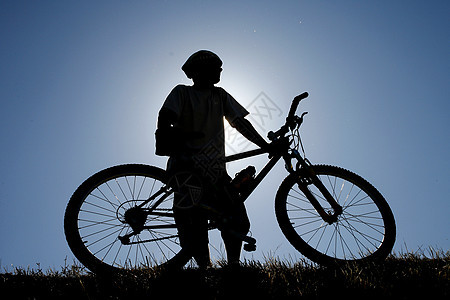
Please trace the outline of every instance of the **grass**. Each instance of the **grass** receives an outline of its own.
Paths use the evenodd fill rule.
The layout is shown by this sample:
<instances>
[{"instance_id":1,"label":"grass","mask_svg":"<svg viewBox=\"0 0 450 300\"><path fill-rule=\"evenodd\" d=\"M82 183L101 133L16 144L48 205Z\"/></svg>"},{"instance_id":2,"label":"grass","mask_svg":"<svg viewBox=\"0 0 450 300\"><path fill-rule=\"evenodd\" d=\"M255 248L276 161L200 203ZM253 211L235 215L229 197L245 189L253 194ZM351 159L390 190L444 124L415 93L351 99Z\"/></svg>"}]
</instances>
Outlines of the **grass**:
<instances>
[{"instance_id":1,"label":"grass","mask_svg":"<svg viewBox=\"0 0 450 300\"><path fill-rule=\"evenodd\" d=\"M146 270L135 270L126 274L112 274L100 276L91 273L78 264L69 265L65 264L60 270L42 270L39 266L35 269L27 268L16 268L11 271L6 270L0 274L0 289L2 299L167 299L329 299L417 299L421 297L428 299L450 299L450 253L430 251L429 255L418 253L396 254L379 263L355 264L348 264L339 268L324 268L306 261L294 262L281 261L274 258L267 258L265 262L247 261L239 268L229 266L219 261L214 268L203 271L193 268L188 268L178 271L170 271L158 269Z\"/></svg>"}]
</instances>

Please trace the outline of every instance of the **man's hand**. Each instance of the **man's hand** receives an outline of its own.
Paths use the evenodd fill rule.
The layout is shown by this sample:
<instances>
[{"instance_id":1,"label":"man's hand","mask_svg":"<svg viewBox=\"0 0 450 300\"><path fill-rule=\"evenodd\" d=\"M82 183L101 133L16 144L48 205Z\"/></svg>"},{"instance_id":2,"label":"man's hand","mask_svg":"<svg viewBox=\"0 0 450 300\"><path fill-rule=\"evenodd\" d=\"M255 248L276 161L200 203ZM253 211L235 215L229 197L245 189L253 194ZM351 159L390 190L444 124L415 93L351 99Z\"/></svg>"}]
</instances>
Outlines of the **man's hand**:
<instances>
[{"instance_id":1,"label":"man's hand","mask_svg":"<svg viewBox=\"0 0 450 300\"><path fill-rule=\"evenodd\" d=\"M277 155L281 155L286 152L289 147L289 142L288 138L284 137L277 139L268 144L266 148L262 148L265 149L269 154L269 158L271 158Z\"/></svg>"}]
</instances>

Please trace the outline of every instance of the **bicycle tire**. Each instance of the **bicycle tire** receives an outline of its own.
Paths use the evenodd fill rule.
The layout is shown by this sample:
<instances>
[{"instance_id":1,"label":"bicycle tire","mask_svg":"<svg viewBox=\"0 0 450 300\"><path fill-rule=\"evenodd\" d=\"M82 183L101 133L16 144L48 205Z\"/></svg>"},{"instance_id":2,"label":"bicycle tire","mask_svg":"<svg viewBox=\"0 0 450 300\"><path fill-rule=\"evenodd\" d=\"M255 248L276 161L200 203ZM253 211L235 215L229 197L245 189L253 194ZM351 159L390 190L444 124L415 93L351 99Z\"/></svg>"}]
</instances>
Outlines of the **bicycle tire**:
<instances>
[{"instance_id":1,"label":"bicycle tire","mask_svg":"<svg viewBox=\"0 0 450 300\"><path fill-rule=\"evenodd\" d=\"M153 238L154 242L125 245L118 240L118 236L132 232L130 225L124 219L125 211L147 199L153 193L166 183L166 174L165 170L152 166L139 164L125 164L111 167L98 172L90 177L79 186L70 199L64 215L64 228L66 239L71 250L77 259L86 267L95 273L125 270L139 268L148 268L162 265L182 267L189 261L190 257L179 247L177 231L175 227L156 230L145 229L139 234L131 237L131 242L139 242L148 237ZM146 218L145 225L152 224L175 224L174 219L170 215L173 197L169 197L156 208L162 214ZM147 205L152 205L153 201Z\"/></svg>"},{"instance_id":2,"label":"bicycle tire","mask_svg":"<svg viewBox=\"0 0 450 300\"><path fill-rule=\"evenodd\" d=\"M301 182L301 172L292 173L284 179L277 192L275 203L276 218L283 233L294 248L311 260L319 264L327 266L334 265L349 261L361 262L386 258L390 253L395 242L396 228L393 214L388 204L380 192L364 179L355 173L339 167L324 165L312 165L314 172L341 206L344 210L336 222L329 224L322 219L298 187ZM327 212L332 213L331 207L313 184L307 186L313 193Z\"/></svg>"}]
</instances>

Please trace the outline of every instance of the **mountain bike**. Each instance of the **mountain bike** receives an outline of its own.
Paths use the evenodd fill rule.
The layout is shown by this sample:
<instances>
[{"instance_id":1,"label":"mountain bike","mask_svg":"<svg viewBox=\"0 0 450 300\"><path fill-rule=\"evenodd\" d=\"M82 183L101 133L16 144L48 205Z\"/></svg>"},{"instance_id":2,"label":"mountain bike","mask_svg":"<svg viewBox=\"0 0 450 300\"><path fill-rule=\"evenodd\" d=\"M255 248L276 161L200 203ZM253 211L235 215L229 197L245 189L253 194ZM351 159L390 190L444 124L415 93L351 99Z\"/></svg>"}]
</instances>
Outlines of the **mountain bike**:
<instances>
[{"instance_id":1,"label":"mountain bike","mask_svg":"<svg viewBox=\"0 0 450 300\"><path fill-rule=\"evenodd\" d=\"M309 96L306 92L294 98L284 125L278 131L268 133L272 148L267 164L256 174L252 174L245 188L235 194L242 201L246 200L281 158L288 174L279 187L275 199L275 215L281 231L293 247L314 262L323 265L331 265L348 261L366 261L386 258L392 250L396 235L396 227L393 214L387 202L377 189L359 175L339 167L327 165L314 165L305 157L299 131L307 111L299 116L295 114L300 101ZM126 270L136 268L148 268L164 265L184 266L191 258L180 246L173 211L174 194L183 190L194 198L202 191L194 176L169 177L164 169L153 166L138 164L127 164L110 167L94 174L79 186L70 199L65 212L64 221L65 234L69 247L80 262L93 272ZM228 162L268 153L267 149L255 149L225 157ZM241 236L245 250L254 250L256 241L252 236ZM210 220L209 229L220 228L220 223ZM192 202L179 204L187 208L197 204Z\"/></svg>"}]
</instances>

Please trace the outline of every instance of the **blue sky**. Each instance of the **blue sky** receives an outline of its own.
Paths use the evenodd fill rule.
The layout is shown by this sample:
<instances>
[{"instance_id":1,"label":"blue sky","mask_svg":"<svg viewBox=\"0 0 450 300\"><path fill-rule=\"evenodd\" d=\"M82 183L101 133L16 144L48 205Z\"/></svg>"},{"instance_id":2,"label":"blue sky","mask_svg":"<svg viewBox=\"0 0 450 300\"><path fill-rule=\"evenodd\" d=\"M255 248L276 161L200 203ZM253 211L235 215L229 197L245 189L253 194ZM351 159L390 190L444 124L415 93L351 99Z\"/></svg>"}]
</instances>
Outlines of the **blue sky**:
<instances>
[{"instance_id":1,"label":"blue sky","mask_svg":"<svg viewBox=\"0 0 450 300\"><path fill-rule=\"evenodd\" d=\"M143 163L165 167L165 159L154 155L154 135L157 113L166 96L176 84L190 84L180 68L188 56L198 49L211 49L224 60L221 85L252 112L252 101L264 99L277 106L277 113L265 119L258 130L263 134L280 126L294 96L308 90L310 96L299 108L309 112L303 128L303 139L308 157L312 162L339 165L360 174L374 184L386 198L394 211L398 227L396 251L414 251L431 247L448 251L450 247L449 235L450 153L449 127L450 5L448 1L101 1L7 1L0 1L0 133L2 144L0 150L0 267L23 266L60 267L66 258L70 264L74 260L63 235L63 216L65 207L72 193L83 180L100 169L123 163ZM273 203L276 191L286 173L280 163L247 202L253 234L258 240L256 259L268 254L283 255L291 251L276 224ZM251 163L259 167L265 162L258 160L229 165L231 175ZM229 146L238 151L244 146L228 139Z\"/></svg>"}]
</instances>

